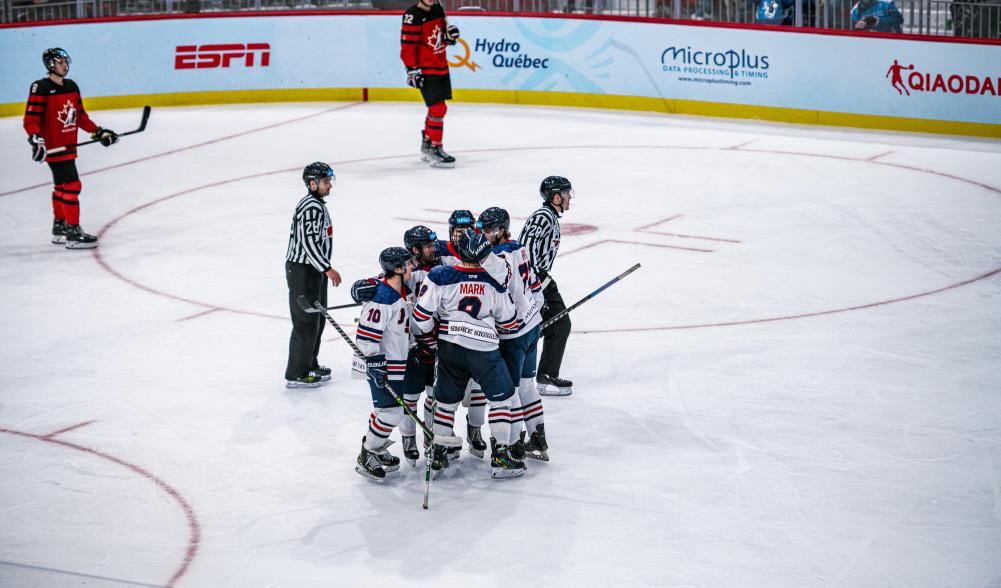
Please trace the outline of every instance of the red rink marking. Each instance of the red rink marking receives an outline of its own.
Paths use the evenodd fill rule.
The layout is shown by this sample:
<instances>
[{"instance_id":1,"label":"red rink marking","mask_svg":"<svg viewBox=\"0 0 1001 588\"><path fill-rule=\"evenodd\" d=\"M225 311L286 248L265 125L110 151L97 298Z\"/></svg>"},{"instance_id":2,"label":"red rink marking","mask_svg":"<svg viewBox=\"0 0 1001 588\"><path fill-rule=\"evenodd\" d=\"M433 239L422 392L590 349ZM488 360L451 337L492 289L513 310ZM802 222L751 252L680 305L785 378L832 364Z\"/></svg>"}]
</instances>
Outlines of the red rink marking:
<instances>
[{"instance_id":1,"label":"red rink marking","mask_svg":"<svg viewBox=\"0 0 1001 588\"><path fill-rule=\"evenodd\" d=\"M741 243L741 241L722 238L682 234L672 233L650 230L651 228L676 219L683 215L679 214L656 222L636 228L634 231L665 236L720 242L737 243Z\"/></svg>"},{"instance_id":2,"label":"red rink marking","mask_svg":"<svg viewBox=\"0 0 1001 588\"><path fill-rule=\"evenodd\" d=\"M604 149L723 151L750 154L771 154L806 157L884 166L924 173L954 180L1000 194L1001 189L973 180L943 172L904 164L879 161L870 161L845 156L777 150L697 146L673 145L561 145L553 146L487 148L465 150L460 153L487 153L533 151ZM980 276L941 288L904 297L851 307L786 316L707 324L598 330L574 331L580 333L617 332L686 329L751 324L810 317L856 310L860 310L935 294L993 276L1001 270L998 268ZM223 310L240 314L283 320L289 320L284 316L236 309L200 302L160 291L131 279L117 271L104 261L99 247L90 251L101 267L120 280L150 293L210 309ZM118 216L102 228L98 234L102 238L117 222L140 211L167 200L209 188L264 176L298 171L299 167L242 176L227 180L195 187L163 197L135 207ZM339 166L370 162L413 158L413 154L379 156L339 162ZM609 240L607 241L712 253L713 250L667 246L636 242ZM594 243L564 254L598 245ZM424 209L433 212L452 212L438 209ZM735 146L740 147L750 142Z\"/></svg>"},{"instance_id":3,"label":"red rink marking","mask_svg":"<svg viewBox=\"0 0 1001 588\"><path fill-rule=\"evenodd\" d=\"M179 506L185 515L189 528L189 537L183 560L166 583L166 587L173 587L188 570L198 551L201 534L200 525L192 508L188 502L178 491L158 477L139 466L98 450L73 443L52 438L58 431L44 436L0 427L0 432L53 444L78 451L101 458L121 466L151 481L173 499ZM62 431L73 429L84 425L76 425Z\"/></svg>"},{"instance_id":4,"label":"red rink marking","mask_svg":"<svg viewBox=\"0 0 1001 588\"><path fill-rule=\"evenodd\" d=\"M714 250L677 246L662 244L656 244L633 241L613 239L603 239L560 254L565 256L600 245L608 243L612 243L638 245L661 248L665 248L706 253L711 253L715 252Z\"/></svg>"},{"instance_id":5,"label":"red rink marking","mask_svg":"<svg viewBox=\"0 0 1001 588\"><path fill-rule=\"evenodd\" d=\"M63 428L43 436L44 438L49 439L61 434L86 426L95 422L95 420L87 421Z\"/></svg>"},{"instance_id":6,"label":"red rink marking","mask_svg":"<svg viewBox=\"0 0 1001 588\"><path fill-rule=\"evenodd\" d=\"M358 105L361 103L351 103L326 109L321 111L275 123L183 147L136 159L79 174L80 177L88 176L170 155L248 135L319 116ZM50 187L53 183L47 182L0 193L0 197L19 193L42 187Z\"/></svg>"}]
</instances>

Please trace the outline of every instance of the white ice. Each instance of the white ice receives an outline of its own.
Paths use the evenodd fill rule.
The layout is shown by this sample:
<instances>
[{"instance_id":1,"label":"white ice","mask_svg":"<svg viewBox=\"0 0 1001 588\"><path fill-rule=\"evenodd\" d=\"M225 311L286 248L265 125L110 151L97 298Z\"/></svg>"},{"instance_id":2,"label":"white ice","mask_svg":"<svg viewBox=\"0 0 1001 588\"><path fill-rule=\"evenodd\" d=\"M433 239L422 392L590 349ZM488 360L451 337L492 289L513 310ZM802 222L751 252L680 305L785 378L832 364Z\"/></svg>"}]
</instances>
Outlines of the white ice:
<instances>
[{"instance_id":1,"label":"white ice","mask_svg":"<svg viewBox=\"0 0 1001 588\"><path fill-rule=\"evenodd\" d=\"M49 171L31 161L18 119L0 119L0 538L0 586L165 585L217 587L373 585L799 587L1000 587L1001 563L1001 142L726 121L649 114L451 103L445 145L459 160L455 170L429 169L415 157L424 112L420 104L337 103L154 109L148 130L107 149L92 145L81 150L83 228L102 237L98 250L73 252L50 244ZM544 399L551 463L532 462L522 479L493 481L486 461L466 456L431 488L431 510L422 511L423 469L403 469L380 487L352 471L371 405L366 384L349 378L349 349L328 327L320 361L335 368L333 383L307 392L283 388L289 330L283 263L291 211L304 190L298 176L306 162L331 161L339 178L332 201L336 266L348 282L377 272L377 253L419 222L443 231L449 210L500 205L511 211L516 229L539 204L538 183L550 173L570 177L577 193L553 274L570 303L638 261L644 267L577 310L562 375L575 381L572 397ZM92 112L98 123L121 131L136 125L138 110ZM350 302L343 285L331 291L330 304ZM352 324L351 310L334 313L341 324Z\"/></svg>"}]
</instances>

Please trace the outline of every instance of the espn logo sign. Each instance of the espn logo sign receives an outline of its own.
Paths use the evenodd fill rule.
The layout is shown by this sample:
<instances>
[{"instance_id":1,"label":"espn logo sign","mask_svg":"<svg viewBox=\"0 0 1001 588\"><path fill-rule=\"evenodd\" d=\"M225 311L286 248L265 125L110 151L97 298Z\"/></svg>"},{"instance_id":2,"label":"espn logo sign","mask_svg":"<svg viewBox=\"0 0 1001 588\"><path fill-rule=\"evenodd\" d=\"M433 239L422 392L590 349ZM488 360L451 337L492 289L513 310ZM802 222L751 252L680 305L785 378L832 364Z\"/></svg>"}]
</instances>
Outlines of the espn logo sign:
<instances>
[{"instance_id":1,"label":"espn logo sign","mask_svg":"<svg viewBox=\"0 0 1001 588\"><path fill-rule=\"evenodd\" d=\"M217 44L177 46L175 57L175 69L229 68L234 60L241 59L245 67L253 67L255 63L255 55L260 55L260 67L269 67L270 55L270 43L249 43L247 44Z\"/></svg>"}]
</instances>

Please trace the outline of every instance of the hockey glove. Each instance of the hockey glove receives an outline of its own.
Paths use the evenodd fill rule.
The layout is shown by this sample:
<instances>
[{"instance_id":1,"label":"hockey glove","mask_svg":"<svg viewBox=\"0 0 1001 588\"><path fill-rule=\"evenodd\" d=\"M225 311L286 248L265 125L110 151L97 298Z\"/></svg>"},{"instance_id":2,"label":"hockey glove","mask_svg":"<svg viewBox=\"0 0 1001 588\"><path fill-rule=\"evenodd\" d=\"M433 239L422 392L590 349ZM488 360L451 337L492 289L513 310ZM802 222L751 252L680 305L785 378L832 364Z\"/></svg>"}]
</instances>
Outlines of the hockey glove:
<instances>
[{"instance_id":1,"label":"hockey glove","mask_svg":"<svg viewBox=\"0 0 1001 588\"><path fill-rule=\"evenodd\" d=\"M879 18L875 16L865 16L863 19L865 23L865 29L870 30L874 28L878 25Z\"/></svg>"},{"instance_id":2,"label":"hockey glove","mask_svg":"<svg viewBox=\"0 0 1001 588\"><path fill-rule=\"evenodd\" d=\"M481 263L490 254L492 249L485 236L481 233L477 233L470 229L466 229L459 240L460 258L465 259L470 259L477 263Z\"/></svg>"},{"instance_id":3,"label":"hockey glove","mask_svg":"<svg viewBox=\"0 0 1001 588\"><path fill-rule=\"evenodd\" d=\"M118 142L119 138L118 134L111 130L98 127L97 130L91 133L91 138L98 141L103 146L107 147Z\"/></svg>"},{"instance_id":4,"label":"hockey glove","mask_svg":"<svg viewBox=\"0 0 1001 588\"><path fill-rule=\"evenodd\" d=\"M423 88L424 78L421 68L407 68L407 85L414 88Z\"/></svg>"},{"instance_id":5,"label":"hockey glove","mask_svg":"<svg viewBox=\"0 0 1001 588\"><path fill-rule=\"evenodd\" d=\"M445 40L445 44L450 46L455 45L460 36L459 30L457 26L450 23L447 27L444 42Z\"/></svg>"},{"instance_id":6,"label":"hockey glove","mask_svg":"<svg viewBox=\"0 0 1001 588\"><path fill-rule=\"evenodd\" d=\"M371 301L374 297L379 283L373 278L357 280L352 286L351 291L351 298L357 303L363 303Z\"/></svg>"},{"instance_id":7,"label":"hockey glove","mask_svg":"<svg viewBox=\"0 0 1001 588\"><path fill-rule=\"evenodd\" d=\"M432 348L422 344L418 343L417 348L417 360L423 365L427 367L434 367L436 358L436 351Z\"/></svg>"},{"instance_id":8,"label":"hockey glove","mask_svg":"<svg viewBox=\"0 0 1001 588\"><path fill-rule=\"evenodd\" d=\"M388 373L386 360L384 354L377 354L365 358L366 366L366 372L369 378L377 388L385 388Z\"/></svg>"},{"instance_id":9,"label":"hockey glove","mask_svg":"<svg viewBox=\"0 0 1001 588\"><path fill-rule=\"evenodd\" d=\"M47 152L46 144L44 138L36 134L34 134L28 137L28 141L32 148L32 159L36 162L44 162Z\"/></svg>"}]
</instances>

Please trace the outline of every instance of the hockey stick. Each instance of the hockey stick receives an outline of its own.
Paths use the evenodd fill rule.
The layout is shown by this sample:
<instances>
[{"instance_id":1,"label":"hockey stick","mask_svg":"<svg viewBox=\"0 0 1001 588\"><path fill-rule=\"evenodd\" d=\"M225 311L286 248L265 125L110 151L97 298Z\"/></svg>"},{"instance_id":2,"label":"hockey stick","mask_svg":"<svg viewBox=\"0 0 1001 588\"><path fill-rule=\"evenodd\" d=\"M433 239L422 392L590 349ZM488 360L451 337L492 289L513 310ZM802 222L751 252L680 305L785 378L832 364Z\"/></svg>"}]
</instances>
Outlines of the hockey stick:
<instances>
[{"instance_id":1,"label":"hockey stick","mask_svg":"<svg viewBox=\"0 0 1001 588\"><path fill-rule=\"evenodd\" d=\"M567 314L625 277L640 268L642 264L638 263L633 266L604 284L571 306L561 311L541 324L540 330L544 330L549 326L563 318Z\"/></svg>"},{"instance_id":2,"label":"hockey stick","mask_svg":"<svg viewBox=\"0 0 1001 588\"><path fill-rule=\"evenodd\" d=\"M402 397L395 392L387 383L382 389L388 392L403 409L404 413L414 420L426 436L436 444L448 447L461 447L462 439L456 436L436 436L412 410L407 406ZM312 307L317 312L322 313L327 320L335 329L346 343L351 347L355 355L364 360L365 356L358 347L343 330L319 302L314 302ZM304 312L311 308L309 303L304 295L299 295L296 302Z\"/></svg>"},{"instance_id":3,"label":"hockey stick","mask_svg":"<svg viewBox=\"0 0 1001 588\"><path fill-rule=\"evenodd\" d=\"M326 311L335 310L356 307L360 306L364 303L352 303L336 306L325 307ZM307 313L316 313L321 312L312 306L308 308L303 308L303 311Z\"/></svg>"},{"instance_id":4,"label":"hockey stick","mask_svg":"<svg viewBox=\"0 0 1001 588\"><path fill-rule=\"evenodd\" d=\"M432 476L432 461L434 453L434 444L429 444L425 456L426 461L425 478L425 488L423 506L424 511L429 509L429 494ZM434 419L437 407L436 390L436 386L432 386L432 426L434 426Z\"/></svg>"},{"instance_id":5,"label":"hockey stick","mask_svg":"<svg viewBox=\"0 0 1001 588\"><path fill-rule=\"evenodd\" d=\"M118 137L121 137L143 132L145 130L151 111L151 107L147 105L143 108L141 120L139 126L133 130L118 134ZM95 143L99 141L98 139L92 139L90 140L60 147L48 151L48 153L58 153L72 147L79 147Z\"/></svg>"}]
</instances>

